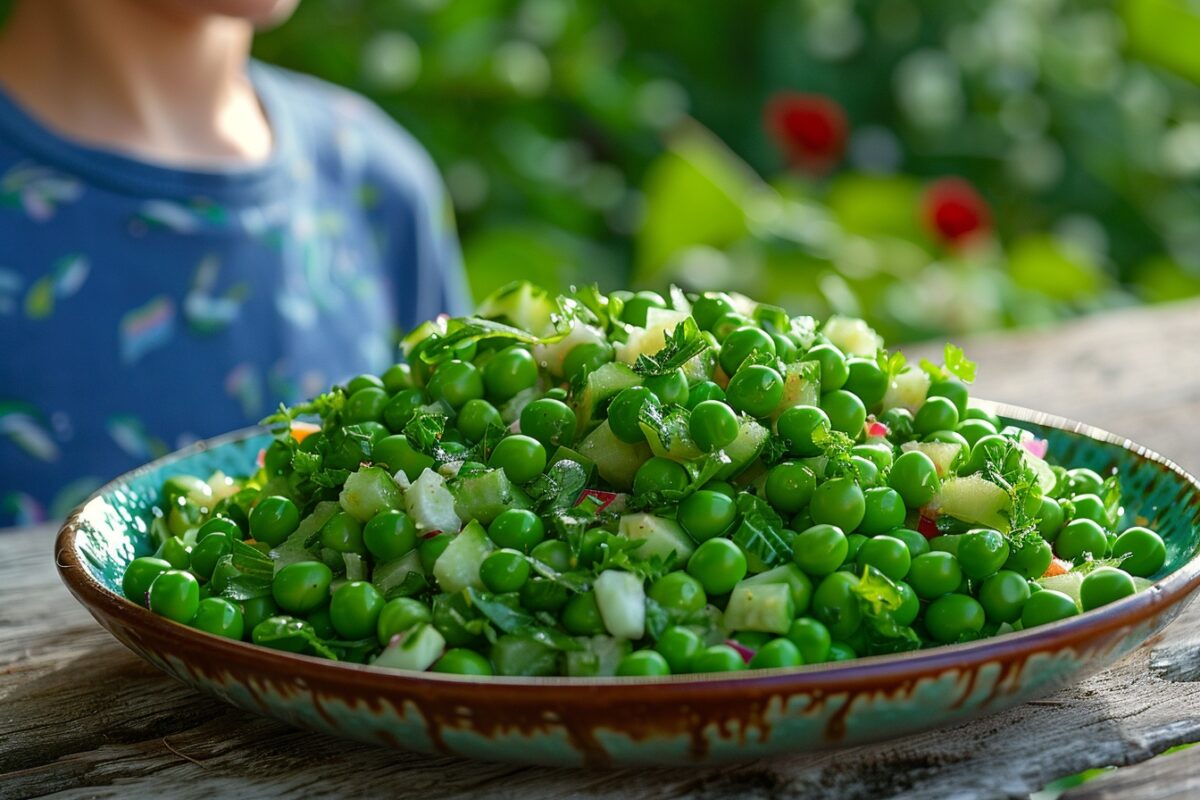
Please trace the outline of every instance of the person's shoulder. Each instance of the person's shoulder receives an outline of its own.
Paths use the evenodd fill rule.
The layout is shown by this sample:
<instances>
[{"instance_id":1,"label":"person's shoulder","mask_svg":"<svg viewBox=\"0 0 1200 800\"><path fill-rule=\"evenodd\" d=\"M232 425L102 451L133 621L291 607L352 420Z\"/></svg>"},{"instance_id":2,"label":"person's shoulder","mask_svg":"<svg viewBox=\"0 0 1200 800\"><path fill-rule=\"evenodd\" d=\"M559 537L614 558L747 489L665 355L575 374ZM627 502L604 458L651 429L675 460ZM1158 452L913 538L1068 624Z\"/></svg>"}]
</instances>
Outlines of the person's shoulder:
<instances>
[{"instance_id":1,"label":"person's shoulder","mask_svg":"<svg viewBox=\"0 0 1200 800\"><path fill-rule=\"evenodd\" d=\"M276 99L284 106L305 146L327 169L333 168L370 183L383 193L398 193L402 199L428 202L442 195L442 185L436 166L423 146L403 127L371 100L349 89L306 74L256 62L259 78L269 82Z\"/></svg>"}]
</instances>

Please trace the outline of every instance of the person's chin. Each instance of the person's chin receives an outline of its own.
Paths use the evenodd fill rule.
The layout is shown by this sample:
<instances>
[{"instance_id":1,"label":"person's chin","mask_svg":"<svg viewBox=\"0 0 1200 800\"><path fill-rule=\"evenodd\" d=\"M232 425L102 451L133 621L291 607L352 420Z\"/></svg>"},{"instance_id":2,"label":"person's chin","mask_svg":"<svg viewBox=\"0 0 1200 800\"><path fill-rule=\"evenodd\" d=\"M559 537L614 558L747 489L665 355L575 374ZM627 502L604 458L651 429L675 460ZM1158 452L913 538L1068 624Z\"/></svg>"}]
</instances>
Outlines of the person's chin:
<instances>
[{"instance_id":1,"label":"person's chin","mask_svg":"<svg viewBox=\"0 0 1200 800\"><path fill-rule=\"evenodd\" d=\"M268 27L280 24L290 17L300 0L189 0L188 5L190 10L247 20L257 27Z\"/></svg>"}]
</instances>

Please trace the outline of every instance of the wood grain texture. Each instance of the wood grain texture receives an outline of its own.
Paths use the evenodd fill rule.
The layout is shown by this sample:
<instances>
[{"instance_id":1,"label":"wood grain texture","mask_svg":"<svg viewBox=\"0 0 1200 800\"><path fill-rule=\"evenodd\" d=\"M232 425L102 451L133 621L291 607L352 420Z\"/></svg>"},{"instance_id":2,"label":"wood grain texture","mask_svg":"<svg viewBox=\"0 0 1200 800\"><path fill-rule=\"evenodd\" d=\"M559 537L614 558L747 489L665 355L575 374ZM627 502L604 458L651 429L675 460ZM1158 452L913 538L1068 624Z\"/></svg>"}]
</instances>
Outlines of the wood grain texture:
<instances>
[{"instance_id":1,"label":"wood grain texture","mask_svg":"<svg viewBox=\"0 0 1200 800\"><path fill-rule=\"evenodd\" d=\"M393 752L299 731L234 709L175 683L119 645L72 600L55 575L49 528L0 535L0 799L41 796L112 797L159 795L204 798L235 793L242 797L419 796L426 800L463 797L539 798L738 798L1025 797L1050 781L1095 766L1140 764L1072 790L1071 798L1196 796L1200 748L1139 765L1170 746L1200 739L1200 709L1194 701L1200 669L1200 605L1193 608L1161 637L1111 669L1055 696L967 724L877 745L812 755L783 757L717 770L676 769L583 771L526 768ZM1132 311L1088 319L1057 330L991 337L967 343L967 353L981 364L977 395L1079 418L1157 449L1193 471L1200 467L1200 349L1200 305ZM912 356L937 352L915 347Z\"/></svg>"}]
</instances>

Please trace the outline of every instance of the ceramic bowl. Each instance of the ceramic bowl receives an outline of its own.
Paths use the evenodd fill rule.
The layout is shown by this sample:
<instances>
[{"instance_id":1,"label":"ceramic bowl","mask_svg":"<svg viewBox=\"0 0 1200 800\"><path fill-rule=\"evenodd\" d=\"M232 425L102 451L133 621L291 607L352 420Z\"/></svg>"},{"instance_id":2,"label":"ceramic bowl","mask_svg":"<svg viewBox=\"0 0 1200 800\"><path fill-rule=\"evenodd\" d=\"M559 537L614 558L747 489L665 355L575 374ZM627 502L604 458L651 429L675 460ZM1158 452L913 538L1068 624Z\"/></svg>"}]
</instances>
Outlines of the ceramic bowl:
<instances>
[{"instance_id":1,"label":"ceramic bowl","mask_svg":"<svg viewBox=\"0 0 1200 800\"><path fill-rule=\"evenodd\" d=\"M1200 584L1200 483L1170 461L1134 443L1078 423L1013 407L991 406L1004 417L1048 439L1052 461L1105 471L1118 467L1126 494L1126 524L1149 524L1167 540L1168 562L1150 589L1059 623L967 644L795 669L650 679L480 678L394 671L294 655L213 636L159 617L120 596L120 576L131 558L150 553L146 530L163 478L177 473L252 472L258 451L270 440L261 430L233 434L179 451L113 481L74 512L57 537L56 556L63 581L100 623L129 648L174 678L244 709L317 731L404 749L524 763L566 765L710 763L757 758L777 752L813 750L891 738L992 713L1045 694L1102 669L1142 643L1180 614Z\"/></svg>"}]
</instances>

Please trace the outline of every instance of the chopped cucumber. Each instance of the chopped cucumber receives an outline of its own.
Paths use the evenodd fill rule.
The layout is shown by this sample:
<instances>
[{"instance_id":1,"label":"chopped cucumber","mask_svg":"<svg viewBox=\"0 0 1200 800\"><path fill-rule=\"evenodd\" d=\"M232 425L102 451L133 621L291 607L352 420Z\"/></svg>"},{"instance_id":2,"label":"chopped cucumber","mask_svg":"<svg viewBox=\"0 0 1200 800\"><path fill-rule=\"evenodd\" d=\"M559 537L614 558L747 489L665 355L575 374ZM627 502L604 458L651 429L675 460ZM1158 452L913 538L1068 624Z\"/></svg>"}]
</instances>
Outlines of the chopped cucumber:
<instances>
[{"instance_id":1,"label":"chopped cucumber","mask_svg":"<svg viewBox=\"0 0 1200 800\"><path fill-rule=\"evenodd\" d=\"M578 421L577 430L581 435L589 429L593 421L609 400L622 390L643 384L642 378L624 363L612 362L601 366L587 376L584 388L574 403L574 409Z\"/></svg>"},{"instance_id":2,"label":"chopped cucumber","mask_svg":"<svg viewBox=\"0 0 1200 800\"><path fill-rule=\"evenodd\" d=\"M505 319L511 325L525 330L539 336L548 336L555 332L553 317L558 311L557 304L554 297L544 289L524 281L517 281L499 289L491 294L480 303L477 310L477 316L487 319Z\"/></svg>"},{"instance_id":3,"label":"chopped cucumber","mask_svg":"<svg viewBox=\"0 0 1200 800\"><path fill-rule=\"evenodd\" d=\"M788 632L795 617L795 606L790 585L783 583L748 584L744 581L733 588L724 614L723 626L726 631L754 631L783 634Z\"/></svg>"},{"instance_id":4,"label":"chopped cucumber","mask_svg":"<svg viewBox=\"0 0 1200 800\"><path fill-rule=\"evenodd\" d=\"M434 577L442 591L451 594L459 592L469 587L481 590L485 589L479 573L482 562L494 549L493 545L482 525L473 520L454 538L435 562L432 571Z\"/></svg>"},{"instance_id":5,"label":"chopped cucumber","mask_svg":"<svg viewBox=\"0 0 1200 800\"><path fill-rule=\"evenodd\" d=\"M822 328L822 332L830 341L847 355L874 357L877 351L883 347L883 340L863 319L836 315L829 318Z\"/></svg>"},{"instance_id":6,"label":"chopped cucumber","mask_svg":"<svg viewBox=\"0 0 1200 800\"><path fill-rule=\"evenodd\" d=\"M484 525L488 525L503 511L509 508L528 509L532 507L532 503L527 495L518 487L512 484L503 469L494 469L489 471L463 478L455 483L451 491L455 498L455 512L461 520L477 520Z\"/></svg>"},{"instance_id":7,"label":"chopped cucumber","mask_svg":"<svg viewBox=\"0 0 1200 800\"><path fill-rule=\"evenodd\" d=\"M591 482L595 469L595 465L593 461L574 450L564 446L559 446L552 455L547 464L547 470L557 462L566 460L575 462L583 468L589 483Z\"/></svg>"},{"instance_id":8,"label":"chopped cucumber","mask_svg":"<svg viewBox=\"0 0 1200 800\"><path fill-rule=\"evenodd\" d=\"M623 657L632 651L631 643L627 640L604 635L588 637L577 637L577 641L582 644L583 650L566 652L566 674L572 677L606 677L615 675L617 665Z\"/></svg>"},{"instance_id":9,"label":"chopped cucumber","mask_svg":"<svg viewBox=\"0 0 1200 800\"><path fill-rule=\"evenodd\" d=\"M456 503L454 496L447 487L444 477L427 467L405 493L405 509L421 532L437 531L456 532L461 528L462 522L455 509Z\"/></svg>"},{"instance_id":10,"label":"chopped cucumber","mask_svg":"<svg viewBox=\"0 0 1200 800\"><path fill-rule=\"evenodd\" d=\"M903 407L915 414L926 399L931 383L931 378L925 371L914 367L908 367L897 375L888 389L882 402L882 406L884 410L896 407Z\"/></svg>"},{"instance_id":11,"label":"chopped cucumber","mask_svg":"<svg viewBox=\"0 0 1200 800\"><path fill-rule=\"evenodd\" d=\"M606 339L603 332L592 326L584 324L576 323L567 336L557 341L545 344L535 345L532 349L533 356L543 368L547 369L553 376L561 376L563 362L567 354L575 347L581 344L606 344Z\"/></svg>"},{"instance_id":12,"label":"chopped cucumber","mask_svg":"<svg viewBox=\"0 0 1200 800\"><path fill-rule=\"evenodd\" d=\"M605 627L612 636L622 639L633 640L641 639L645 633L645 595L642 578L632 573L616 570L605 570L596 579L593 584L597 604Z\"/></svg>"},{"instance_id":13,"label":"chopped cucumber","mask_svg":"<svg viewBox=\"0 0 1200 800\"><path fill-rule=\"evenodd\" d=\"M404 597L415 595L428 585L418 552L414 550L397 559L375 565L370 579L385 598Z\"/></svg>"},{"instance_id":14,"label":"chopped cucumber","mask_svg":"<svg viewBox=\"0 0 1200 800\"><path fill-rule=\"evenodd\" d=\"M958 459L964 457L967 453L962 444L955 442L908 442L902 445L902 451L918 450L929 457L934 464L939 477L944 477L952 473Z\"/></svg>"},{"instance_id":15,"label":"chopped cucumber","mask_svg":"<svg viewBox=\"0 0 1200 800\"><path fill-rule=\"evenodd\" d=\"M695 545L676 521L644 513L623 515L620 519L618 529L619 535L632 540L639 540L643 543L632 552L634 556L641 559L657 557L665 560L674 552L677 565L683 563L694 553Z\"/></svg>"},{"instance_id":16,"label":"chopped cucumber","mask_svg":"<svg viewBox=\"0 0 1200 800\"><path fill-rule=\"evenodd\" d=\"M703 452L692 440L689 431L689 415L686 410L678 408L661 416L655 426L646 421L644 415L638 425L645 435L650 448L654 455L681 462L703 457Z\"/></svg>"},{"instance_id":17,"label":"chopped cucumber","mask_svg":"<svg viewBox=\"0 0 1200 800\"><path fill-rule=\"evenodd\" d=\"M748 416L744 416L740 418L738 435L734 442L724 448L724 452L730 457L731 463L722 468L716 477L720 480L728 480L736 476L744 470L755 460L765 444L770 434L767 429Z\"/></svg>"},{"instance_id":18,"label":"chopped cucumber","mask_svg":"<svg viewBox=\"0 0 1200 800\"><path fill-rule=\"evenodd\" d=\"M776 419L786 410L797 405L820 406L820 364L816 361L800 361L786 365L784 376L785 384L783 399L772 413L771 418Z\"/></svg>"},{"instance_id":19,"label":"chopped cucumber","mask_svg":"<svg viewBox=\"0 0 1200 800\"><path fill-rule=\"evenodd\" d=\"M339 502L344 510L360 522L367 522L380 512L401 508L404 500L404 494L391 475L384 467L373 466L350 473L339 496Z\"/></svg>"},{"instance_id":20,"label":"chopped cucumber","mask_svg":"<svg viewBox=\"0 0 1200 800\"><path fill-rule=\"evenodd\" d=\"M938 513L948 515L964 522L987 526L1002 531L1008 531L1010 527L1007 514L1010 508L1010 497L1004 489L978 475L946 479L928 507Z\"/></svg>"},{"instance_id":21,"label":"chopped cucumber","mask_svg":"<svg viewBox=\"0 0 1200 800\"><path fill-rule=\"evenodd\" d=\"M615 488L621 491L627 491L632 488L633 478L638 468L651 457L651 451L646 443L629 444L622 441L613 434L606 419L583 440L578 449L581 454L593 461L600 476Z\"/></svg>"},{"instance_id":22,"label":"chopped cucumber","mask_svg":"<svg viewBox=\"0 0 1200 800\"><path fill-rule=\"evenodd\" d=\"M429 623L419 623L406 631L397 634L378 657L371 662L373 666L419 671L425 671L441 657L446 645L445 638Z\"/></svg>"},{"instance_id":23,"label":"chopped cucumber","mask_svg":"<svg viewBox=\"0 0 1200 800\"><path fill-rule=\"evenodd\" d=\"M320 530L331 517L340 510L340 505L332 500L317 503L310 515L303 519L296 530L282 543L268 553L274 561L274 569L276 574L285 566L296 562L312 560L312 553L305 544L308 539Z\"/></svg>"},{"instance_id":24,"label":"chopped cucumber","mask_svg":"<svg viewBox=\"0 0 1200 800\"><path fill-rule=\"evenodd\" d=\"M634 364L640 355L655 355L666 346L666 336L671 332L690 315L686 312L651 307L647 312L647 325L644 329L631 325L627 342L616 347L618 360L630 365Z\"/></svg>"},{"instance_id":25,"label":"chopped cucumber","mask_svg":"<svg viewBox=\"0 0 1200 800\"><path fill-rule=\"evenodd\" d=\"M745 579L740 582L739 586L753 586L765 584L786 584L790 590L796 613L801 614L805 613L810 603L814 587L811 579L794 563L788 563Z\"/></svg>"}]
</instances>

